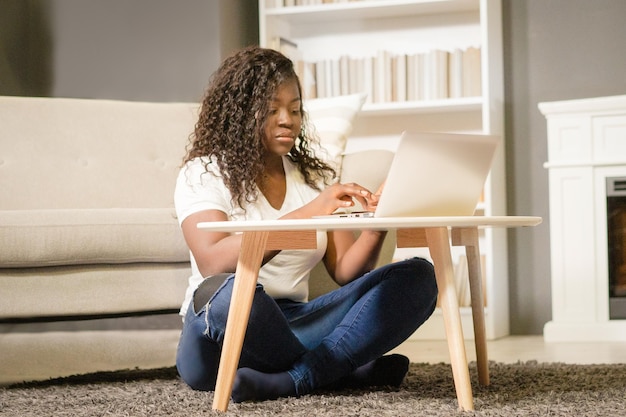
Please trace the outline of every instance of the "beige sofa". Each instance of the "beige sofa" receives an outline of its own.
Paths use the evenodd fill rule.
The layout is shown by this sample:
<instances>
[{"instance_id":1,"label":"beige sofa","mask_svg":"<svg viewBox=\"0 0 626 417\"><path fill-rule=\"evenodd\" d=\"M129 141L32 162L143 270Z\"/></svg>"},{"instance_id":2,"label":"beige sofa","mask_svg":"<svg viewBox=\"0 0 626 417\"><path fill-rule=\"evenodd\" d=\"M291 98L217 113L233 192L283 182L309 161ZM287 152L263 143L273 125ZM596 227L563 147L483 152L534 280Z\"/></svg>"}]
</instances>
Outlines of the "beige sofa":
<instances>
[{"instance_id":1,"label":"beige sofa","mask_svg":"<svg viewBox=\"0 0 626 417\"><path fill-rule=\"evenodd\" d=\"M173 188L189 135L196 120L197 103L146 103L100 100L0 97L0 357L0 384L108 370L173 366L181 321L177 314L189 277L189 255L173 210ZM346 139L364 97L311 102L311 117L335 161L340 165ZM365 152L346 158L355 166L364 166L378 159L378 155ZM313 296L328 289L328 277L314 280ZM375 164L381 172L370 179L372 188L386 169L384 164ZM391 258L388 245L382 263Z\"/></svg>"},{"instance_id":2,"label":"beige sofa","mask_svg":"<svg viewBox=\"0 0 626 417\"><path fill-rule=\"evenodd\" d=\"M197 104L171 103L164 104L95 100L0 97L0 353L0 382L4 383L102 370L171 365L181 323L175 313L183 297L189 272L189 256L173 211L173 188L188 136L193 128L197 110Z\"/></svg>"}]
</instances>

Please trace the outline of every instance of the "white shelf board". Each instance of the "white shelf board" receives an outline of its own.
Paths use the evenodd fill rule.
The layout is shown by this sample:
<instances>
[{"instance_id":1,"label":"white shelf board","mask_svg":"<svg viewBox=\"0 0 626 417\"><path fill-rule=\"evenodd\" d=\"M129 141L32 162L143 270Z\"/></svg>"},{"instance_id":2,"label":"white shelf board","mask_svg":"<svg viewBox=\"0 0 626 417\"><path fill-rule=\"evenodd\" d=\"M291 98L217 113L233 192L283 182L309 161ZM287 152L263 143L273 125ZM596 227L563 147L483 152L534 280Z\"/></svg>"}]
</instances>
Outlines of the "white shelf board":
<instances>
[{"instance_id":1,"label":"white shelf board","mask_svg":"<svg viewBox=\"0 0 626 417\"><path fill-rule=\"evenodd\" d=\"M479 10L479 1L475 0L424 0L420 1L410 0L370 0L364 1L304 6L278 7L266 9L266 17L279 17L294 23L305 23L334 20L373 19L411 15L426 15L440 13L453 13Z\"/></svg>"},{"instance_id":2,"label":"white shelf board","mask_svg":"<svg viewBox=\"0 0 626 417\"><path fill-rule=\"evenodd\" d=\"M448 99L421 101L392 102L378 103L366 103L361 110L361 114L368 116L378 116L406 114L425 113L436 113L460 111L480 111L484 102L481 97L469 97L467 98Z\"/></svg>"}]
</instances>

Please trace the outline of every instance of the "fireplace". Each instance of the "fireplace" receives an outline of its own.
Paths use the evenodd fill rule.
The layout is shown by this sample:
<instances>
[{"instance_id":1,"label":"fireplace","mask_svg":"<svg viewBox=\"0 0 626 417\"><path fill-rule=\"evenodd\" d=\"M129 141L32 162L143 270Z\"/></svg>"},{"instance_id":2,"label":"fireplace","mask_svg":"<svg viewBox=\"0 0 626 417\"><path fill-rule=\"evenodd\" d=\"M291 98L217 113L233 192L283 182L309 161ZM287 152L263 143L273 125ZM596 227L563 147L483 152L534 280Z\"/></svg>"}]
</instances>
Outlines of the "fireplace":
<instances>
[{"instance_id":1,"label":"fireplace","mask_svg":"<svg viewBox=\"0 0 626 417\"><path fill-rule=\"evenodd\" d=\"M544 340L549 341L626 341L626 95L538 104L541 111L546 117L548 129L548 160L545 165L549 175L551 288L552 292L552 319L544 327Z\"/></svg>"},{"instance_id":2,"label":"fireplace","mask_svg":"<svg viewBox=\"0 0 626 417\"><path fill-rule=\"evenodd\" d=\"M607 205L607 233L609 288L609 319L626 319L626 177L608 177L606 181Z\"/></svg>"}]
</instances>

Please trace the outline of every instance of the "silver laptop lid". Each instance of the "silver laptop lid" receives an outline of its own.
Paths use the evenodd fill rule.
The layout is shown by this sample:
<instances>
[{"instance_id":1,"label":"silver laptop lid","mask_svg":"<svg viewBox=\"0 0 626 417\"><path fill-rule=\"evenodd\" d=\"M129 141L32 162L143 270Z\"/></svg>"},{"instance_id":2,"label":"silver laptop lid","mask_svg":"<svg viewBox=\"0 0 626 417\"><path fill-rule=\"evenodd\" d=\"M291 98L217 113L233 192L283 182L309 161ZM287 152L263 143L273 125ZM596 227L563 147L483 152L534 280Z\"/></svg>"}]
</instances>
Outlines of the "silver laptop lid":
<instances>
[{"instance_id":1,"label":"silver laptop lid","mask_svg":"<svg viewBox=\"0 0 626 417\"><path fill-rule=\"evenodd\" d=\"M393 160L387 178L375 215L381 217L424 216L468 216L473 215L490 169L496 149L500 141L499 137L480 134L450 133L416 133L404 132Z\"/></svg>"}]
</instances>

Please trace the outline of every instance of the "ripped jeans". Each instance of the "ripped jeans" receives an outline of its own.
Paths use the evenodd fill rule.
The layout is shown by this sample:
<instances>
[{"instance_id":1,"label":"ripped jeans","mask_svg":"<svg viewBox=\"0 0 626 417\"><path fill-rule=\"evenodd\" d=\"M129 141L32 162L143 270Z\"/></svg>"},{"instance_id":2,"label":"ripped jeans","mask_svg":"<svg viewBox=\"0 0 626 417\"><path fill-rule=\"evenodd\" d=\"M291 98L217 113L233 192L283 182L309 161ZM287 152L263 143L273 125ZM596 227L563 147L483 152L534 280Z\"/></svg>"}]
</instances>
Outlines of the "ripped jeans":
<instances>
[{"instance_id":1,"label":"ripped jeans","mask_svg":"<svg viewBox=\"0 0 626 417\"><path fill-rule=\"evenodd\" d=\"M268 373L287 371L294 381L297 394L302 395L334 382L348 375L358 367L380 357L407 339L433 312L436 304L437 288L432 263L420 258L414 258L377 268L344 286L305 303L281 299L275 300L264 292L262 285L257 284L239 365ZM196 312L192 301L186 314L177 352L176 364L180 377L193 389L208 391L214 390L233 284L234 276L230 276L203 307Z\"/></svg>"}]
</instances>

